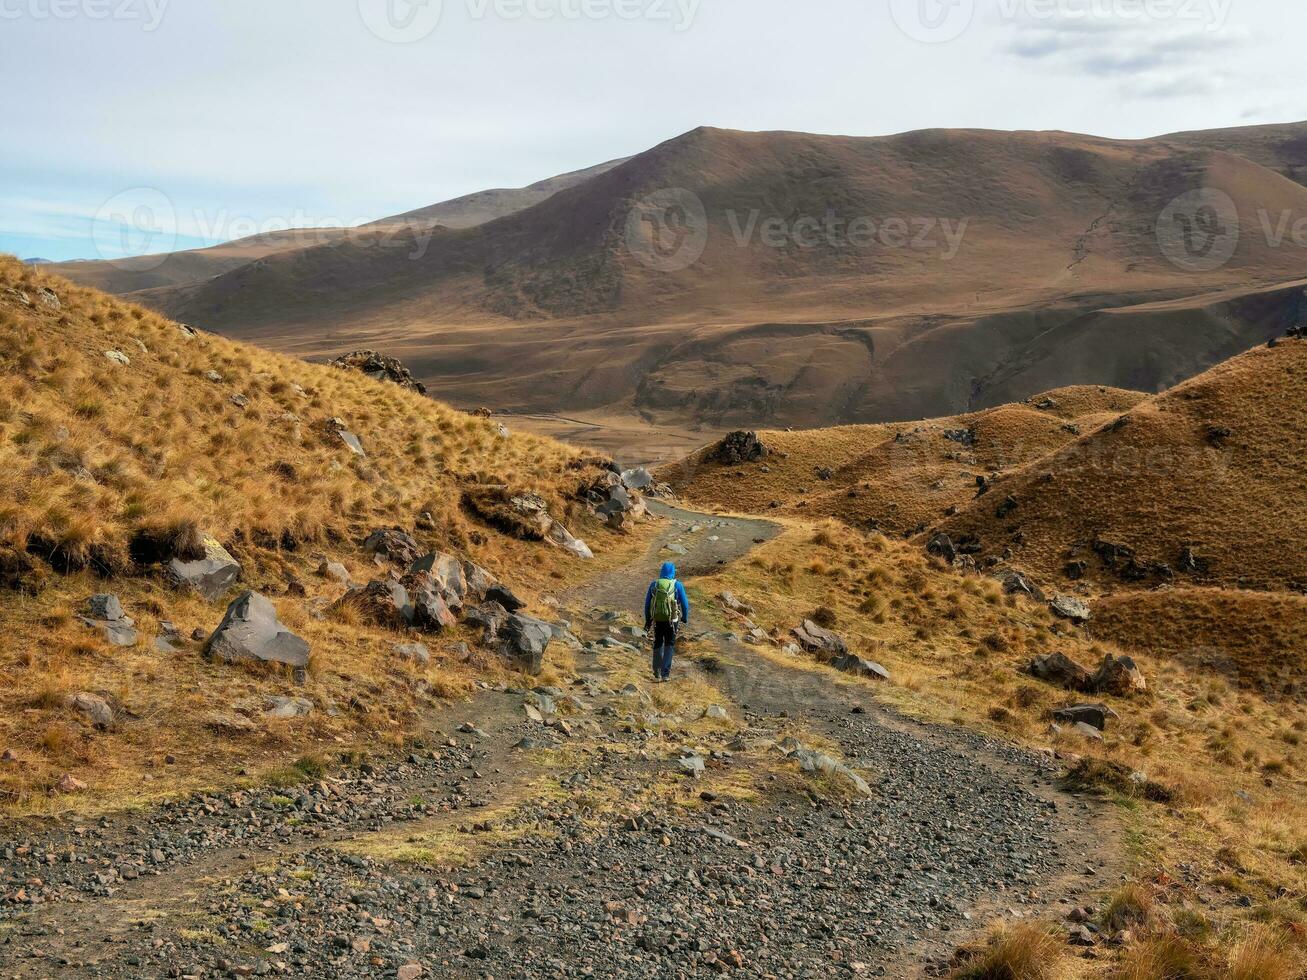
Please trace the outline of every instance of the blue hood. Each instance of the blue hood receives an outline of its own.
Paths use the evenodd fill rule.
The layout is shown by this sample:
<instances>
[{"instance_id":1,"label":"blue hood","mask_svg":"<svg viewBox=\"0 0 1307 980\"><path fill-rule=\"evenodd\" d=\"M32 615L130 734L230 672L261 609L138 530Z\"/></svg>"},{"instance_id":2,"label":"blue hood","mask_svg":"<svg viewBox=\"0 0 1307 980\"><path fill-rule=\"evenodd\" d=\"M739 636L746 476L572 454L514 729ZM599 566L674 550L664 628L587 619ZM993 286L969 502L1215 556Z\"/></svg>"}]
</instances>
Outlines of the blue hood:
<instances>
[{"instance_id":1,"label":"blue hood","mask_svg":"<svg viewBox=\"0 0 1307 980\"><path fill-rule=\"evenodd\" d=\"M663 564L660 573L660 579L675 579L677 575L676 565L672 562L668 561Z\"/></svg>"}]
</instances>

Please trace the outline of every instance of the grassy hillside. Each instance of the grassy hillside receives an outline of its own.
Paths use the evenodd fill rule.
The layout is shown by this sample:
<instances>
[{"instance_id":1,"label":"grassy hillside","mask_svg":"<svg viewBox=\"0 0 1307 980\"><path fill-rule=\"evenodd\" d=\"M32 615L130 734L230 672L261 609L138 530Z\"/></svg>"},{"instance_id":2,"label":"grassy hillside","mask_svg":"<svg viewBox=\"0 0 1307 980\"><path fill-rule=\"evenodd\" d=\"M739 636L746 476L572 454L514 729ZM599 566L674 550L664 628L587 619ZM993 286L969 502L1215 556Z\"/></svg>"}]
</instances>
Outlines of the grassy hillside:
<instances>
[{"instance_id":1,"label":"grassy hillside","mask_svg":"<svg viewBox=\"0 0 1307 980\"><path fill-rule=\"evenodd\" d=\"M725 500L735 501L741 509L837 517L855 526L902 534L942 519L950 508L963 506L976 495L976 479L1021 466L1074 442L1079 432L1087 431L1139 403L1146 395L1094 385L1054 390L1031 398L1027 403L923 422L793 431L765 431L758 434L772 452L763 463L729 467L715 460L711 445L660 473L687 501L709 505Z\"/></svg>"},{"instance_id":2,"label":"grassy hillside","mask_svg":"<svg viewBox=\"0 0 1307 980\"><path fill-rule=\"evenodd\" d=\"M575 452L549 439L501 434L496 425L359 374L308 364L185 328L136 307L5 259L0 260L0 610L7 637L0 647L0 745L19 760L0 766L0 794L39 807L46 789L67 772L89 784L94 794L150 793L141 776L170 756L169 792L281 765L323 743L337 748L363 740L398 739L413 728L423 702L468 691L475 677L506 670L492 654L458 647L472 635L460 628L424 641L432 650L430 665L401 662L392 648L405 637L330 608L346 586L318 571L324 561L340 562L360 585L387 574L361 546L371 531L398 525L416 536L420 544L476 561L530 599L580 574L581 561L556 548L506 537L472 518L459 505L465 487L494 483L537 492L600 551L616 539L587 521L571 498L586 474ZM218 540L243 566L242 584L271 598L283 622L312 645L307 684L298 686L284 673L208 663L185 637L214 630L226 606L180 592L148 565L152 554L191 547L207 536ZM237 737L216 736L209 717L244 699L272 696L308 697L317 706L309 717L287 721L254 716L254 729ZM116 593L140 633L136 645L117 649L78 619L90 595ZM67 702L85 691L113 704L118 719L108 732L95 731ZM153 646L167 621L182 638L171 653ZM358 437L366 456L355 455L337 432L341 425Z\"/></svg>"},{"instance_id":3,"label":"grassy hillside","mask_svg":"<svg viewBox=\"0 0 1307 980\"><path fill-rule=\"evenodd\" d=\"M1011 548L1016 561L1052 582L1064 581L1068 562L1083 561L1085 577L1110 587L1160 584L1170 578L1159 566L1188 581L1245 589L1280 590L1307 588L1302 542L1307 533L1307 479L1302 462L1307 456L1307 341L1288 340L1241 355L1164 394L1151 399L1022 470L1010 474L941 527L954 536L976 535L989 556ZM1114 558L1106 544L1130 549Z\"/></svg>"}]
</instances>

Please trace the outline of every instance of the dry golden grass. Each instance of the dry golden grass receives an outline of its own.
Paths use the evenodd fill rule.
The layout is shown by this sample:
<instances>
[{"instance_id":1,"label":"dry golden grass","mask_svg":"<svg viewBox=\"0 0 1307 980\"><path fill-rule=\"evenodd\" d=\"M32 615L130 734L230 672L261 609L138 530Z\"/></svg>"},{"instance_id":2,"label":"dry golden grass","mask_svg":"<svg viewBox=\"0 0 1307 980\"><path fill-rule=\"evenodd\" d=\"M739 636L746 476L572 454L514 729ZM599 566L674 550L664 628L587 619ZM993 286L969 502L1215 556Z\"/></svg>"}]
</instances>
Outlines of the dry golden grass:
<instances>
[{"instance_id":1,"label":"dry golden grass","mask_svg":"<svg viewBox=\"0 0 1307 980\"><path fill-rule=\"evenodd\" d=\"M315 574L322 559L342 562L359 583L382 575L360 544L377 527L403 526L425 545L475 559L529 598L541 597L599 572L643 545L638 536L620 538L591 525L571 500L585 474L576 452L547 438L501 435L495 426L398 387L203 334L193 335L148 311L78 287L8 259L0 259L0 622L0 747L14 750L19 762L0 764L0 796L23 810L105 806L234 781L242 769L257 778L308 752L337 752L361 744L400 744L439 700L466 696L478 675L505 676L506 669L481 651L463 659L455 643L473 638L461 629L432 640L432 663L424 667L398 662L391 648L408 637L338 616L312 615L340 597L345 587ZM204 663L193 646L169 655L152 647L160 621L174 622L183 635L214 629L224 609L173 589L143 564L160 546L193 543L202 533L217 537L244 566L243 583L272 597L284 622L313 645L307 686L298 687L283 673ZM465 487L495 482L538 492L596 546L598 561L585 564L558 549L501 535L464 512L459 502ZM204 723L210 712L231 713L235 701L272 695L307 696L318 708L309 718L271 722L254 711L255 733L217 736ZM115 592L137 624L141 640L130 649L112 648L75 618L89 594ZM121 722L108 732L95 731L65 705L70 694L95 692L111 702ZM91 785L84 797L49 797L48 788L67 771ZM368 456L355 457L326 424L337 417L360 438ZM60 309L42 302L42 288L54 289ZM292 581L308 590L303 599L287 593ZM567 669L561 648L548 668ZM121 351L129 365L105 357L105 351Z\"/></svg>"},{"instance_id":2,"label":"dry golden grass","mask_svg":"<svg viewBox=\"0 0 1307 980\"><path fill-rule=\"evenodd\" d=\"M980 947L964 952L959 966L950 973L951 980L1055 980L1066 975L1065 942L1046 926L1031 923L1004 927L998 930Z\"/></svg>"},{"instance_id":3,"label":"dry golden grass","mask_svg":"<svg viewBox=\"0 0 1307 980\"><path fill-rule=\"evenodd\" d=\"M1101 564L1088 545L1096 538L1134 548L1140 564L1166 563L1178 573L1181 550L1188 546L1209 568L1198 580L1226 587L1275 591L1304 587L1307 572L1300 543L1307 534L1307 490L1302 462L1307 456L1307 342L1287 339L1274 348L1255 348L1131 409L1120 425L1108 425L1023 468L942 526L953 535L976 534L990 555L1012 546L1016 559L1050 581L1059 579L1071 554L1088 561L1090 578L1117 587L1125 583ZM999 518L998 505L1010 494L1019 504L1013 512Z\"/></svg>"},{"instance_id":4,"label":"dry golden grass","mask_svg":"<svg viewBox=\"0 0 1307 980\"><path fill-rule=\"evenodd\" d=\"M833 516L855 526L900 534L943 519L950 508L963 506L976 495L976 477L1021 466L1063 447L1117 408L1124 411L1147 397L1141 393L1089 386L1038 395L1021 405L1006 405L974 413L913 423L849 426L791 432L765 431L758 435L773 452L763 463L729 468L711 460L712 446L659 472L686 500L709 507L731 500L731 507L757 512L770 511L814 517ZM947 436L969 430L975 441L969 446ZM1057 403L1056 409L1037 409L1048 397ZM825 481L817 473L823 468L833 472Z\"/></svg>"}]
</instances>

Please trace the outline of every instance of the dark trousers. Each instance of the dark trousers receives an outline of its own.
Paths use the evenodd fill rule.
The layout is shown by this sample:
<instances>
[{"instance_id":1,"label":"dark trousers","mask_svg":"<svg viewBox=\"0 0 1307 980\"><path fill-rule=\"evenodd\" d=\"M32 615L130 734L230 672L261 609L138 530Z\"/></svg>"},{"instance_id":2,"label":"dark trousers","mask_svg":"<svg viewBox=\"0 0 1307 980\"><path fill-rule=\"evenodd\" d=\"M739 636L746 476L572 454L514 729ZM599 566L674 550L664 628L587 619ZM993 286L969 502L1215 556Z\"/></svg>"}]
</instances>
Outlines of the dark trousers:
<instances>
[{"instance_id":1,"label":"dark trousers","mask_svg":"<svg viewBox=\"0 0 1307 980\"><path fill-rule=\"evenodd\" d=\"M653 670L654 676L666 679L670 677L675 651L677 636L677 624L655 622L654 627L653 652Z\"/></svg>"}]
</instances>

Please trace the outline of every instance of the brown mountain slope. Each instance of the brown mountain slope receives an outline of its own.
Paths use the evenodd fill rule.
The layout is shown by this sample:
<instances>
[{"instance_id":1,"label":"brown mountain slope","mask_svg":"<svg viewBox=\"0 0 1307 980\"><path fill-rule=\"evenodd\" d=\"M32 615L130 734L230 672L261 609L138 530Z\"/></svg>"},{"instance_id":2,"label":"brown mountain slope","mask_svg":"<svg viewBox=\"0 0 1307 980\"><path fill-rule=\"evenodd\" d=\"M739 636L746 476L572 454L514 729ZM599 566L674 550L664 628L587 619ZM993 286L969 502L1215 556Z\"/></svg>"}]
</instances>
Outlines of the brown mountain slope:
<instances>
[{"instance_id":1,"label":"brown mountain slope","mask_svg":"<svg viewBox=\"0 0 1307 980\"><path fill-rule=\"evenodd\" d=\"M1113 422L1005 478L941 527L954 537L977 535L985 555L996 555L1011 547L1014 560L1053 580L1063 579L1068 562L1084 562L1084 577L1115 587L1124 584L1154 585L1168 577L1158 566L1166 565L1176 576L1205 583L1260 590L1307 589L1307 467L1307 341L1288 340L1238 356L1170 391L1142 403ZM1193 560L1181 558L1188 548Z\"/></svg>"},{"instance_id":2,"label":"brown mountain slope","mask_svg":"<svg viewBox=\"0 0 1307 980\"><path fill-rule=\"evenodd\" d=\"M98 794L149 794L141 774L168 753L178 760L156 792L174 793L287 764L320 744L338 750L403 740L442 698L465 694L479 675L516 672L461 625L434 634L375 624L352 606L336 607L349 579L362 585L403 570L368 553L362 542L376 529L403 527L421 550L438 549L478 563L511 586L543 617L552 613L533 598L584 576L586 563L561 549L500 534L459 506L467 488L490 482L535 490L577 529L588 520L572 500L587 467L573 450L551 440L500 433L494 424L355 372L314 365L178 326L148 311L7 259L0 259L0 727L0 744L18 755L0 768L0 802L41 801L63 773L72 773ZM311 644L306 679L296 684L287 668L205 661L191 631L211 634L231 600L248 588L268 597L285 627ZM214 538L241 564L240 580L212 602L173 583L158 562L185 548L200 558ZM136 639L119 647L79 619L96 593L114 593L135 623ZM81 692L110 704L116 721L98 732L71 702ZM307 698L312 712L287 721L265 714L266 698ZM584 530L603 560L626 545L595 523ZM430 658L401 656L397 643L424 642ZM356 435L366 456L356 455L337 432L341 423Z\"/></svg>"},{"instance_id":3,"label":"brown mountain slope","mask_svg":"<svg viewBox=\"0 0 1307 980\"><path fill-rule=\"evenodd\" d=\"M762 464L725 465L714 459L716 446L709 446L681 462L662 468L659 473L686 501L705 506L723 504L746 511L836 517L854 526L899 534L911 532L943 518L948 510L968 503L976 493L976 478L1029 463L1073 442L1081 432L1114 418L1148 397L1142 393L1092 386L1059 389L1032 398L1028 403L1007 405L975 413L921 422L758 433L771 452Z\"/></svg>"},{"instance_id":4,"label":"brown mountain slope","mask_svg":"<svg viewBox=\"0 0 1307 980\"><path fill-rule=\"evenodd\" d=\"M1245 157L1298 183L1307 185L1307 123L1297 122L1288 124L1245 127L1216 130L1178 133L1160 137L1158 141L1198 149L1223 151Z\"/></svg>"},{"instance_id":5,"label":"brown mountain slope","mask_svg":"<svg viewBox=\"0 0 1307 980\"><path fill-rule=\"evenodd\" d=\"M306 354L323 355L366 343L398 352L447 398L533 412L605 408L718 426L771 420L802 425L942 416L1019 400L1038 390L1085 382L1157 390L1275 334L1303 310L1302 275L1302 251L1244 233L1228 264L1202 272L1181 270L1159 248L1158 220L1176 196L1204 187L1222 189L1236 201L1242 228L1257 229L1259 210L1307 214L1307 189L1240 155L1156 141L1126 142L1060 133L934 131L871 139L702 129L670 141L514 215L471 229L440 233L428 244L360 239L277 255L195 286L151 292L142 297L182 319ZM703 204L706 239L702 256L684 269L649 268L627 241L628 220L636 204L667 188L686 188ZM851 221L872 219L881 238L855 245L843 237ZM812 231L830 213L839 223L832 239ZM636 251L654 226L635 221Z\"/></svg>"},{"instance_id":6,"label":"brown mountain slope","mask_svg":"<svg viewBox=\"0 0 1307 980\"><path fill-rule=\"evenodd\" d=\"M119 294L197 283L238 268L266 256L335 242L356 232L351 228L310 228L264 233L206 248L111 260L77 261L51 264L51 271L80 284ZM363 236L373 242L378 231L394 233L417 232L437 225L449 228L470 228L534 205L561 190L583 182L623 162L618 160L540 181L523 188L484 190L363 225Z\"/></svg>"}]
</instances>

